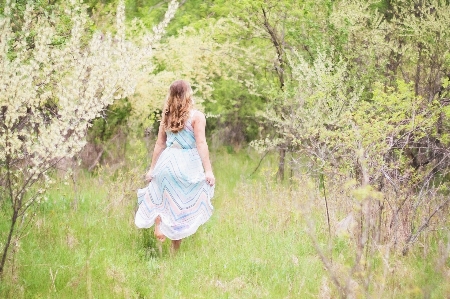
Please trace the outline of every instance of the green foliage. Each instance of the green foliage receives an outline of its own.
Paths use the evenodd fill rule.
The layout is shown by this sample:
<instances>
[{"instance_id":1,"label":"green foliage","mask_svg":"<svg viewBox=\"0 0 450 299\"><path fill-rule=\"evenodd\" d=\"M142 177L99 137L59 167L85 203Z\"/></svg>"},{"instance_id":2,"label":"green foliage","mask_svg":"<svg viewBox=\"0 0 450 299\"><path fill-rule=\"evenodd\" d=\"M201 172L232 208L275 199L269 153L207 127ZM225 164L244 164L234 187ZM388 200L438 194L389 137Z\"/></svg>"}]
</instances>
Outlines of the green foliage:
<instances>
[{"instance_id":1,"label":"green foliage","mask_svg":"<svg viewBox=\"0 0 450 299\"><path fill-rule=\"evenodd\" d=\"M177 35L182 28L187 27L191 27L196 29L200 29L220 18L227 17L232 11L239 11L235 5L227 5L227 1L223 0L217 1L208 0L208 1L193 0L191 1L184 1L177 12L176 21L170 24L167 29L167 36ZM146 28L151 29L158 21L162 20L167 8L167 1L155 0L126 0L126 14L128 20L138 19ZM91 9L91 11L95 11L100 15L100 19L105 18L109 18L108 16L114 9L117 5L117 0L92 0L87 3Z\"/></svg>"},{"instance_id":2,"label":"green foliage","mask_svg":"<svg viewBox=\"0 0 450 299\"><path fill-rule=\"evenodd\" d=\"M71 18L63 11L70 7L70 4L64 3L61 4L53 2L43 1L31 1L25 0L23 1L13 1L14 4L11 8L11 14L15 17L11 19L13 31L17 39L24 34L22 27L25 21L24 16L27 6L32 6L34 10L33 13L35 18L48 19L55 26L55 31L52 40L52 45L57 46L64 44L68 38L73 24ZM30 48L34 48L34 40L38 30L37 23L28 25L37 26L31 29L26 38L27 43ZM0 7L0 16L3 16L4 12L4 3ZM16 54L14 49L11 50L11 59Z\"/></svg>"},{"instance_id":3,"label":"green foliage","mask_svg":"<svg viewBox=\"0 0 450 299\"><path fill-rule=\"evenodd\" d=\"M187 26L192 27L198 30L212 23L221 18L226 17L231 13L237 9L235 5L230 5L229 1L223 0L209 0L205 1L195 0L190 1L185 1L178 11L177 21L169 25L168 30L168 34L171 35L177 34L182 28Z\"/></svg>"},{"instance_id":4,"label":"green foliage","mask_svg":"<svg viewBox=\"0 0 450 299\"><path fill-rule=\"evenodd\" d=\"M89 131L88 140L101 143L107 141L126 125L132 109L131 104L126 97L125 99L116 100L112 105L108 106L104 113L104 116L96 119L92 122L92 126Z\"/></svg>"},{"instance_id":5,"label":"green foliage","mask_svg":"<svg viewBox=\"0 0 450 299\"><path fill-rule=\"evenodd\" d=\"M153 0L128 0L126 3L126 10L127 18L130 20L137 18L145 24L147 28L152 28L158 20L162 20L167 9L167 2L163 1Z\"/></svg>"},{"instance_id":6,"label":"green foliage","mask_svg":"<svg viewBox=\"0 0 450 299\"><path fill-rule=\"evenodd\" d=\"M214 90L210 99L204 102L205 111L216 117L207 118L207 127L209 132L215 132L218 134L224 134L221 137L222 144L231 144L236 145L241 144L245 141L248 142L258 137L259 129L259 125L257 121L254 117L249 117L257 111L263 109L263 100L256 96L249 94L247 90L243 89L241 84L230 80L219 80L214 83Z\"/></svg>"},{"instance_id":7,"label":"green foliage","mask_svg":"<svg viewBox=\"0 0 450 299\"><path fill-rule=\"evenodd\" d=\"M248 113L244 117L251 116L255 112L249 108L259 106L252 101L258 98L254 96L255 90L252 71L258 66L252 62L259 60L257 55L249 59L250 54L255 53L252 48L240 49L238 42L225 40L223 32L234 29L228 20L219 20L200 30L189 27L180 31L178 35L168 37L163 45L155 46L155 63L157 67L138 85L136 97L131 98L134 114L134 123L145 128L152 126L152 120L147 116L157 109L161 109L169 86L176 79L183 78L189 81L193 87L196 107L204 111L209 115L216 115L231 107L228 100L238 97L223 92L227 86L240 94L241 101L244 97ZM244 121L251 122L243 119L244 113L234 114L234 120L226 121L232 123ZM220 94L215 91L216 87L221 89ZM241 142L246 138L240 138ZM246 123L243 127L248 127Z\"/></svg>"},{"instance_id":8,"label":"green foliage","mask_svg":"<svg viewBox=\"0 0 450 299\"><path fill-rule=\"evenodd\" d=\"M326 138L321 131L329 129L334 130L342 121L346 119L345 115L353 109L359 99L360 89L355 85L352 92L348 92L347 77L347 64L343 60L324 53L319 53L316 60L310 65L301 55L294 50L293 54L287 57L292 70L292 77L287 80L284 89L273 88L266 91L270 98L276 99L269 103L267 111L262 115L275 129L279 137L278 142L287 144L297 151L316 155L320 158L325 159L326 151L319 153L313 151L317 148L315 142L319 143L318 138ZM253 144L258 147L263 146L259 149L265 151L265 147L272 148L278 144L273 139L269 140L265 139Z\"/></svg>"}]
</instances>

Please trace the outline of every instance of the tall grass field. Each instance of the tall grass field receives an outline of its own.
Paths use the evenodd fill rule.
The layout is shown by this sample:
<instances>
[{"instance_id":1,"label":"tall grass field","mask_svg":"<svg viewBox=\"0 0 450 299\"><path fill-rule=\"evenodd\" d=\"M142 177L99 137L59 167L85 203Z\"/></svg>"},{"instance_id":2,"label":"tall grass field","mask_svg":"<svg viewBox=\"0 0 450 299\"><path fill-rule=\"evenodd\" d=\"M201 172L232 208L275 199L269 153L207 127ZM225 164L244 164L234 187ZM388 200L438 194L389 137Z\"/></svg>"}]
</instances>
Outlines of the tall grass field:
<instances>
[{"instance_id":1,"label":"tall grass field","mask_svg":"<svg viewBox=\"0 0 450 299\"><path fill-rule=\"evenodd\" d=\"M254 175L250 176L262 157L248 150L235 151L220 149L212 153L213 166L217 181L215 196L213 200L214 212L212 218L192 236L185 239L177 255L171 256L168 240L160 248L151 229L137 229L134 224L134 215L137 205L135 191L144 185L143 175L149 163L145 146L138 144L128 160L119 167L105 166L94 173L80 171L66 179L55 173L56 181L46 195L46 199L27 217L33 217L32 224L23 236L13 246L0 288L0 298L338 298L340 293L334 279L346 282L355 298L450 298L450 264L448 257L442 261L442 249L449 244L448 234L438 232L427 239L428 246L417 245L405 256L383 249L365 256L364 267L359 274L351 271L355 255L350 236L337 236L333 233L337 221L343 216L338 213L342 198L331 193L328 199L332 231L328 231L325 205L312 179L307 178L281 184L275 182L274 173L277 167L275 157L266 157ZM332 263L332 271L325 266L324 262Z\"/></svg>"}]
</instances>

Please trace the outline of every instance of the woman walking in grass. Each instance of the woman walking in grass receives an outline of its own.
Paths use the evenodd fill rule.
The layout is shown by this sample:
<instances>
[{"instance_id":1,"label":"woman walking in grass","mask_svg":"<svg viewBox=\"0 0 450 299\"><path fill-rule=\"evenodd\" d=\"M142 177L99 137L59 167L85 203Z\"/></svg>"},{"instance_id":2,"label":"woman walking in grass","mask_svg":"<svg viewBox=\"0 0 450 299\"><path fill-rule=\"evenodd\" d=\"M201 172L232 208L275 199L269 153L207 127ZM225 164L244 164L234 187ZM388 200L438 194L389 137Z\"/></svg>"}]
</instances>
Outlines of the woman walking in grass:
<instances>
[{"instance_id":1,"label":"woman walking in grass","mask_svg":"<svg viewBox=\"0 0 450 299\"><path fill-rule=\"evenodd\" d=\"M192 90L188 82L179 79L171 84L165 105L150 168L146 175L146 179L149 183L147 187L138 190L138 200L139 206L135 219L136 226L140 228L148 228L155 225L154 234L159 241L163 242L166 237L172 240L172 247L175 252L180 246L182 239L196 232L199 226L206 222L211 216L213 208L210 201L214 193L215 178L212 171L205 135L206 120L204 114L193 108Z\"/></svg>"}]
</instances>

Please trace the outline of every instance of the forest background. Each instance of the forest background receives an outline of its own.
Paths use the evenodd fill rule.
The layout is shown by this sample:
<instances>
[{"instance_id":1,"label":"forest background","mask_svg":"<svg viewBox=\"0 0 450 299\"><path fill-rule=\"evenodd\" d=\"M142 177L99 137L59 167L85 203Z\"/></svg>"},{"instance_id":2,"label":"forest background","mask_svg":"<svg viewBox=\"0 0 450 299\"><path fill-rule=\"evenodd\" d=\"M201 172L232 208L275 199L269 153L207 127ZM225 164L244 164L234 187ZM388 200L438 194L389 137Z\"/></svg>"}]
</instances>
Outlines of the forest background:
<instances>
[{"instance_id":1,"label":"forest background","mask_svg":"<svg viewBox=\"0 0 450 299\"><path fill-rule=\"evenodd\" d=\"M0 148L0 233L2 254L0 294L6 298L156 298L446 298L450 296L449 168L450 122L450 3L446 1L268 1L143 1L41 1L1 1ZM179 255L171 258L166 244L160 248L149 230L134 229L135 189L142 187L168 85L179 77L192 82L197 107L207 114L207 132L217 184L213 218L195 234L184 241Z\"/></svg>"}]
</instances>

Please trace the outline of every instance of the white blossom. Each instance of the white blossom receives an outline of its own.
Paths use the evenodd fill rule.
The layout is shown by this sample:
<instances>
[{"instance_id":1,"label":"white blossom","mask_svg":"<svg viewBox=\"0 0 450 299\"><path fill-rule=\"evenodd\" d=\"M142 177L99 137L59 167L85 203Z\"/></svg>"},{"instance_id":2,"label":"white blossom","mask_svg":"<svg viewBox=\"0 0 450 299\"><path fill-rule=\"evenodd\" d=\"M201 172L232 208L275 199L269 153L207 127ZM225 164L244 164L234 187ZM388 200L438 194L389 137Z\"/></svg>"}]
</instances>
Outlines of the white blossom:
<instances>
[{"instance_id":1,"label":"white blossom","mask_svg":"<svg viewBox=\"0 0 450 299\"><path fill-rule=\"evenodd\" d=\"M0 182L9 185L0 189L10 191L1 194L0 202L7 198L13 203L12 207L19 216L24 215L27 208L37 201L44 192L45 183L30 194L31 186L40 179L62 158L70 158L80 151L86 143L85 137L91 121L100 115L102 111L116 99L123 98L133 94L142 68L149 68L152 51L152 44L158 42L178 6L178 1L171 1L165 18L162 23L156 26L153 34L146 35L139 44L130 41L125 38L125 9L124 0L120 1L117 12L117 34L95 32L88 43L83 40L87 35L86 30L89 18L85 8L79 0L72 0L66 4L69 8L65 12L70 18L72 25L69 35L61 45L54 45L54 39L57 34L54 17L39 14L31 4L26 5L21 28L13 30L12 21L13 16L12 9L14 4L7 0L4 7L4 13L0 20ZM30 36L33 40L30 47Z\"/></svg>"}]
</instances>

